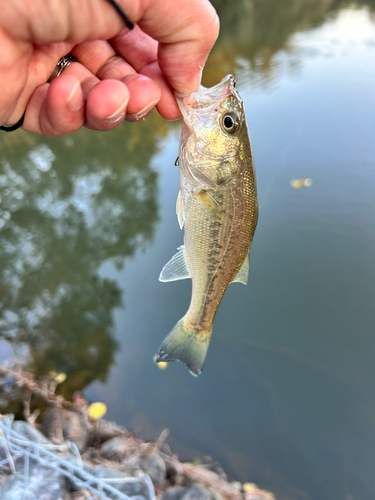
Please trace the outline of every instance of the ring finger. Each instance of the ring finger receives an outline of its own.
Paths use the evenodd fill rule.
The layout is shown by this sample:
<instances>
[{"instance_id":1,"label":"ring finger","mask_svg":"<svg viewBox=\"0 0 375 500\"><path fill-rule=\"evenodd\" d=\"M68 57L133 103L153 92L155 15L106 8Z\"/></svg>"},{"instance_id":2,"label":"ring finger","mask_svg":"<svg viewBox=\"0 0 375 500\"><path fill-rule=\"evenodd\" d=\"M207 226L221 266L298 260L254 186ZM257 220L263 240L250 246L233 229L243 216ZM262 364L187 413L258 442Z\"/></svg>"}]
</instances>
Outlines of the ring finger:
<instances>
[{"instance_id":1,"label":"ring finger","mask_svg":"<svg viewBox=\"0 0 375 500\"><path fill-rule=\"evenodd\" d=\"M63 73L54 79L50 84L46 83L37 88L31 97L27 107L23 128L35 132L55 136L68 134L77 130L84 124L89 128L96 130L109 130L116 127L125 117L127 104L129 100L129 91L123 82L113 80L101 81L80 63L75 62L64 69Z\"/></svg>"}]
</instances>

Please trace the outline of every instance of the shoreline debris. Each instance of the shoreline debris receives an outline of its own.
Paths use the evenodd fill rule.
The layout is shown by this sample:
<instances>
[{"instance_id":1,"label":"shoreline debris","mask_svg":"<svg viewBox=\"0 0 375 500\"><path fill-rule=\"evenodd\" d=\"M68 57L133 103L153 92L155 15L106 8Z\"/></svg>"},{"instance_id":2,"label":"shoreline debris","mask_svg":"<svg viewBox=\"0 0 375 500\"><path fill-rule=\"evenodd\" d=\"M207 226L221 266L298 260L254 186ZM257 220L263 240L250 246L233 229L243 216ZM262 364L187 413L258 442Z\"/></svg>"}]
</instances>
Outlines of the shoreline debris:
<instances>
[{"instance_id":1,"label":"shoreline debris","mask_svg":"<svg viewBox=\"0 0 375 500\"><path fill-rule=\"evenodd\" d=\"M66 401L63 396L55 394L56 385L54 381L38 380L31 374L19 369L12 369L0 364L0 375L13 378L17 385L28 390L31 397L24 403L24 421L14 421L11 415L0 416L0 499L11 500L18 497L15 492L23 488L28 488L28 500L37 500L41 489L35 483L45 484L43 500L123 499L134 496L141 500L275 500L273 494L262 490L252 483L242 483L229 480L219 464L211 461L202 465L179 461L165 442L169 432L165 428L155 442L146 442L136 437L124 427L101 418L105 413L105 403L94 403L90 406L81 394L76 395L73 402ZM30 400L34 395L51 407L43 411L37 410L30 416ZM54 481L48 480L52 469ZM51 487L51 497L46 496Z\"/></svg>"}]
</instances>

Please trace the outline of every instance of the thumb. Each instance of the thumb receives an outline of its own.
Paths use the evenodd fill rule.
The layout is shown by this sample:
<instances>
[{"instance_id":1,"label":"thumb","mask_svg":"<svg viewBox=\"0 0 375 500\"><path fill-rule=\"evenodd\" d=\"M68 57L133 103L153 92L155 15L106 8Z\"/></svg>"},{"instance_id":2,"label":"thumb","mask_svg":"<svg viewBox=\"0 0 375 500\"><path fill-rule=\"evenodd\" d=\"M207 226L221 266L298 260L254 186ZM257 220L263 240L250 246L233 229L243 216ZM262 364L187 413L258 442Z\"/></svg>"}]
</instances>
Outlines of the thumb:
<instances>
[{"instance_id":1,"label":"thumb","mask_svg":"<svg viewBox=\"0 0 375 500\"><path fill-rule=\"evenodd\" d=\"M159 66L173 88L179 93L186 94L198 90L202 71L210 51L218 37L219 29L219 19L214 8L208 0L155 0L150 0L139 21L139 25L146 33L159 42L158 57Z\"/></svg>"}]
</instances>

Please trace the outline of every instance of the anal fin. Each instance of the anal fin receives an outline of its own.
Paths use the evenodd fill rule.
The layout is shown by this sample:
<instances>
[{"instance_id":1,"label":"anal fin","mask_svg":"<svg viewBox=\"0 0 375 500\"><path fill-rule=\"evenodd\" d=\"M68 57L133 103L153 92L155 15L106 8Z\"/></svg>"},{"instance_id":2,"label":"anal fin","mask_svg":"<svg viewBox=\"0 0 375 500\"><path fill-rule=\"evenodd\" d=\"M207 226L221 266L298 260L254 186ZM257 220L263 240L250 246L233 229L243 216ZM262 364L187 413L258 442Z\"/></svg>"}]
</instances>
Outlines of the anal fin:
<instances>
[{"instance_id":1,"label":"anal fin","mask_svg":"<svg viewBox=\"0 0 375 500\"><path fill-rule=\"evenodd\" d=\"M248 281L249 269L249 254L248 254L245 259L243 264L236 276L233 280L232 283L237 282L244 283L242 284L247 285Z\"/></svg>"},{"instance_id":2,"label":"anal fin","mask_svg":"<svg viewBox=\"0 0 375 500\"><path fill-rule=\"evenodd\" d=\"M168 282L180 280L190 278L190 275L186 263L184 252L184 247L183 245L178 248L178 251L171 259L163 268L161 272L159 277L159 281L164 282Z\"/></svg>"}]
</instances>

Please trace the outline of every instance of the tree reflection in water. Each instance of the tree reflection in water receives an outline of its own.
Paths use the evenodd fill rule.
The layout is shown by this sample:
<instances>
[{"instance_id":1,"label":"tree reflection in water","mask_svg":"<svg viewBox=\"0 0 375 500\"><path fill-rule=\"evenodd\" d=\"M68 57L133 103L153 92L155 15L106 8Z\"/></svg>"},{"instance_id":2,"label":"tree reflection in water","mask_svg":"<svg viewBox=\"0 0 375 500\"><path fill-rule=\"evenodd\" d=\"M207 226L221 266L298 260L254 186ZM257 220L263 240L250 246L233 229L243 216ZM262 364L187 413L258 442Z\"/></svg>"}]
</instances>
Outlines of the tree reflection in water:
<instances>
[{"instance_id":1,"label":"tree reflection in water","mask_svg":"<svg viewBox=\"0 0 375 500\"><path fill-rule=\"evenodd\" d=\"M375 11L375 0L240 0L234 4L225 0L212 0L221 20L221 30L219 39L212 52L205 68L204 77L204 84L209 87L220 81L223 76L228 73L236 74L238 80L243 83L267 86L280 76L281 68L286 64L289 69L294 69L299 63L298 49L294 45L291 39L295 33L318 27L327 21L327 16L337 14L342 8L367 6L371 11ZM286 61L278 57L281 51L289 55Z\"/></svg>"},{"instance_id":2,"label":"tree reflection in water","mask_svg":"<svg viewBox=\"0 0 375 500\"><path fill-rule=\"evenodd\" d=\"M107 135L83 130L70 137L57 139L50 139L22 132L0 136L0 179L0 333L24 359L23 367L37 373L46 373L50 370L67 373L67 381L63 387L65 395L70 397L75 390L81 389L95 379L105 381L117 347L113 334L113 309L123 305L121 291L115 281L100 276L100 269L104 262L111 260L119 267L123 266L124 260L152 239L155 224L158 219L157 186L157 174L149 164L157 149L158 136L154 117L146 122L132 126L125 125Z\"/></svg>"}]
</instances>

